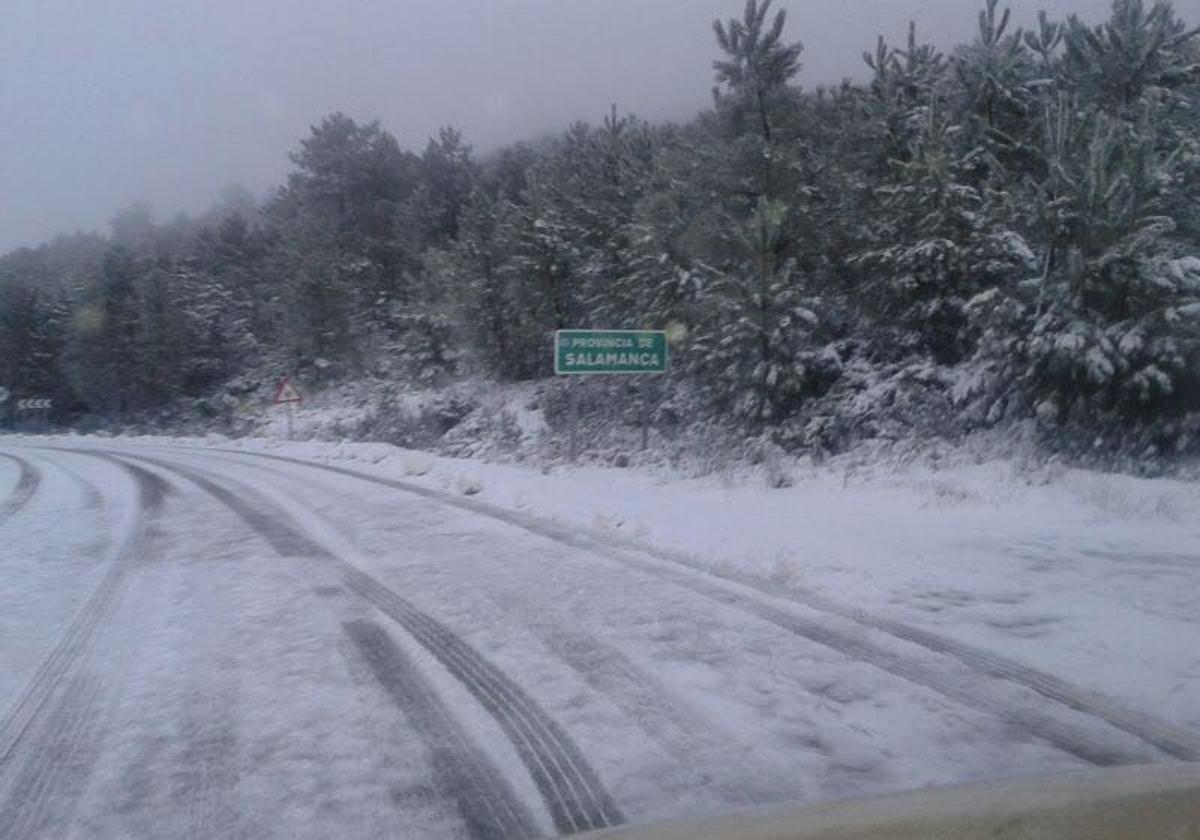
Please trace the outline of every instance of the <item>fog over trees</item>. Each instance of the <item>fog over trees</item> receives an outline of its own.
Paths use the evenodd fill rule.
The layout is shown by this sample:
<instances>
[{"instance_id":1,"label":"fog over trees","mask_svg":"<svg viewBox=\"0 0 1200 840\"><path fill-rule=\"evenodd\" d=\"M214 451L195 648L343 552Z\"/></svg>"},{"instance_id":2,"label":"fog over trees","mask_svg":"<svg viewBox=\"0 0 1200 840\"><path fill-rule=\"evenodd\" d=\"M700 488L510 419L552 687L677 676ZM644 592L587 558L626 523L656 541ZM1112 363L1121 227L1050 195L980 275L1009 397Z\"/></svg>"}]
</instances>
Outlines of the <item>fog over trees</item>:
<instances>
[{"instance_id":1,"label":"fog over trees","mask_svg":"<svg viewBox=\"0 0 1200 840\"><path fill-rule=\"evenodd\" d=\"M618 108L553 136L478 156L460 132L446 127L422 149L404 149L385 126L336 113L321 117L291 152L292 173L265 204L236 189L201 217L156 220L144 204L119 212L108 236L74 235L0 257L0 383L18 395L53 397L57 421L133 418L221 390L239 378L297 373L316 383L377 376L436 387L467 375L513 382L552 375L551 334L558 328L674 328L673 384L693 411L769 437L783 447L836 450L895 423L958 431L1032 419L1059 442L1156 454L1200 450L1200 31L1167 3L1114 0L1109 20L1093 28L1074 18L1015 21L999 0L983 2L974 39L945 53L924 42L918 20L904 43L866 44L867 83L803 89L803 47L770 0L750 0L734 17L713 23L713 106L685 124L651 125Z\"/></svg>"}]
</instances>

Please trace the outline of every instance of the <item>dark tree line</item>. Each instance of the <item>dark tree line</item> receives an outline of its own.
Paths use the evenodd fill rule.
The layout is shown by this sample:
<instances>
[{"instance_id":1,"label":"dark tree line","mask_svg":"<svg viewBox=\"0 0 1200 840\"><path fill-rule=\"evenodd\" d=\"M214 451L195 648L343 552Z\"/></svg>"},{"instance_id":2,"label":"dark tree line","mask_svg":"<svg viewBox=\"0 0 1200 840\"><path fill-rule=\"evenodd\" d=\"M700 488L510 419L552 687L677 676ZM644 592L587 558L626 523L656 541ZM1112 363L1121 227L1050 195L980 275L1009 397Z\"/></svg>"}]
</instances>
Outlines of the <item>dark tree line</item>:
<instances>
[{"instance_id":1,"label":"dark tree line","mask_svg":"<svg viewBox=\"0 0 1200 840\"><path fill-rule=\"evenodd\" d=\"M613 110L597 125L577 124L553 139L479 157L454 130L444 129L420 154L404 150L382 126L333 113L300 142L287 183L264 205L234 190L205 217L156 224L143 205L119 213L109 237L68 236L0 258L0 382L17 393L55 396L64 411L128 414L208 392L247 372L307 371L325 377L384 376L433 385L468 370L511 381L550 375L549 333L561 327L675 327L678 371L710 411L775 433L784 443L810 442L814 410L830 417L861 399L888 400L886 382L905 373L937 381L965 426L1037 416L1041 424L1169 449L1195 446L1200 430L1200 39L1167 3L1114 0L1109 19L1096 27L1043 15L1021 30L997 0L985 0L974 39L946 54L922 41L915 25L902 45L880 41L864 55L869 80L806 91L799 86L803 53L768 0L748 0L742 16L716 24L714 106L685 125L651 125Z\"/></svg>"}]
</instances>

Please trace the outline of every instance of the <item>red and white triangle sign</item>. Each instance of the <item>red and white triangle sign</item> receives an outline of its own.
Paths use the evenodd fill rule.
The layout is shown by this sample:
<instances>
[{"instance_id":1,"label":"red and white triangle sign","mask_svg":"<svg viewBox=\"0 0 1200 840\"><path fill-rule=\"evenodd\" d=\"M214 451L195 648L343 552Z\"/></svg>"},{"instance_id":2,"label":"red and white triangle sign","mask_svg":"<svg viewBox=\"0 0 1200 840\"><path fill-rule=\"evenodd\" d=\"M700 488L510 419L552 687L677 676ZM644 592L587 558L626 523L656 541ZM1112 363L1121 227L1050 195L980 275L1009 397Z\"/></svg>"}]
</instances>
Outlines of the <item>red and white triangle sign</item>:
<instances>
[{"instance_id":1,"label":"red and white triangle sign","mask_svg":"<svg viewBox=\"0 0 1200 840\"><path fill-rule=\"evenodd\" d=\"M292 383L288 377L284 377L281 381L274 399L274 404L297 403L302 402L302 396Z\"/></svg>"}]
</instances>

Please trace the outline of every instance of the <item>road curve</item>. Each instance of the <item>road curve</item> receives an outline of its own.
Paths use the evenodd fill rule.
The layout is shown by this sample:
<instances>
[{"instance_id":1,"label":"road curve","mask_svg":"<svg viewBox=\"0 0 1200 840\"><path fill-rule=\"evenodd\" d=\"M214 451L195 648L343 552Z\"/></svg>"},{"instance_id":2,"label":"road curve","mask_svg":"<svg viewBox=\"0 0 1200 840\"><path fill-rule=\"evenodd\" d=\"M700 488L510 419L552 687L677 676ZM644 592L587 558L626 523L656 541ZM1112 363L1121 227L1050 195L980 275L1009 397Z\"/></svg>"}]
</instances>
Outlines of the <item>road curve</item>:
<instances>
[{"instance_id":1,"label":"road curve","mask_svg":"<svg viewBox=\"0 0 1200 840\"><path fill-rule=\"evenodd\" d=\"M0 524L11 517L27 504L37 491L41 481L41 474L27 459L8 453L0 453L0 457L9 461L17 467L18 473L18 478L13 488L6 498L0 501Z\"/></svg>"},{"instance_id":2,"label":"road curve","mask_svg":"<svg viewBox=\"0 0 1200 840\"><path fill-rule=\"evenodd\" d=\"M78 556L33 566L0 554L0 573L28 588L2 597L42 599L50 625L64 628L35 667L0 635L0 668L17 688L0 698L0 839L45 835L311 837L431 836L484 838L550 836L769 803L874 794L924 785L1193 757L1195 734L1128 711L1053 677L814 598L787 599L689 567L674 557L479 502L333 465L238 451L107 442L0 452L20 465L47 462L93 490L59 500L56 482L27 479L19 517L0 523L0 539L25 539L45 557L58 556L44 541L69 536L70 504L107 525L105 564L87 596L49 597Z\"/></svg>"},{"instance_id":3,"label":"road curve","mask_svg":"<svg viewBox=\"0 0 1200 840\"><path fill-rule=\"evenodd\" d=\"M746 579L721 579L690 565L683 555L630 543L621 539L585 534L535 517L498 508L476 500L461 499L406 482L378 477L356 470L264 453L245 453L255 457L278 460L342 474L407 493L415 493L506 521L568 544L585 547L617 561L644 569L724 603L735 604L744 610L804 636L969 703L991 701L936 674L929 674L864 641L859 633L841 634L826 621L810 622L779 606L779 601ZM1101 720L1182 761L1200 761L1200 734L1125 707L1111 699L1073 685L1053 675L932 632L870 614L803 591L794 596L809 608L955 658L974 672L1019 684L1071 709ZM1025 720L1025 724L1060 747L1098 765L1133 764L1150 756L1080 741L1048 720Z\"/></svg>"},{"instance_id":4,"label":"road curve","mask_svg":"<svg viewBox=\"0 0 1200 840\"><path fill-rule=\"evenodd\" d=\"M225 505L272 544L282 557L308 557L337 565L348 588L360 595L406 630L468 689L499 723L521 755L553 815L556 828L567 833L615 826L625 821L613 801L568 735L516 684L444 626L381 583L305 535L287 515L247 489L232 487L215 476L146 456L128 456L172 472L196 484ZM361 646L364 638L376 639L373 649L379 649L378 633L361 624L350 629Z\"/></svg>"},{"instance_id":5,"label":"road curve","mask_svg":"<svg viewBox=\"0 0 1200 840\"><path fill-rule=\"evenodd\" d=\"M138 488L139 513L123 535L99 583L23 691L0 720L0 838L36 837L49 830L68 802L73 802L87 771L78 768L85 760L95 761L95 733L89 729L97 713L105 683L104 665L86 660L95 655L96 636L117 605L133 564L150 549L151 523L160 513L170 488L160 477L129 463L124 467ZM69 771L62 757L70 756L77 767ZM93 753L88 760L83 757L89 748Z\"/></svg>"}]
</instances>

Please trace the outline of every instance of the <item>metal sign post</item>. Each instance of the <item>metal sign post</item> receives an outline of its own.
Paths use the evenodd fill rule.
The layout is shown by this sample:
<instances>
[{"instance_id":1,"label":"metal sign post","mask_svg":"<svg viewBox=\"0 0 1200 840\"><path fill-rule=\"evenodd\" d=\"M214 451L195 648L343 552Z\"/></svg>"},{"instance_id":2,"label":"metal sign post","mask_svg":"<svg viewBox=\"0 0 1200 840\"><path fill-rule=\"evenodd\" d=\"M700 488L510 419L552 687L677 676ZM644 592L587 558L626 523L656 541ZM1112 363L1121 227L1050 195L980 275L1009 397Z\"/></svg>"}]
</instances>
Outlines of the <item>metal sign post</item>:
<instances>
[{"instance_id":1,"label":"metal sign post","mask_svg":"<svg viewBox=\"0 0 1200 840\"><path fill-rule=\"evenodd\" d=\"M651 399L650 390L652 386L648 379L643 378L640 389L641 393L641 421L642 427L641 450L646 451L649 447L649 436L651 421Z\"/></svg>"},{"instance_id":2,"label":"metal sign post","mask_svg":"<svg viewBox=\"0 0 1200 840\"><path fill-rule=\"evenodd\" d=\"M580 412L579 407L579 397L577 380L571 380L569 387L569 457L572 462L576 462L578 455L578 429Z\"/></svg>"},{"instance_id":3,"label":"metal sign post","mask_svg":"<svg viewBox=\"0 0 1200 840\"><path fill-rule=\"evenodd\" d=\"M289 441L293 439L293 405L302 402L303 397L291 382L289 377L285 376L281 381L273 401L275 405L284 405L286 413L286 434Z\"/></svg>"},{"instance_id":4,"label":"metal sign post","mask_svg":"<svg viewBox=\"0 0 1200 840\"><path fill-rule=\"evenodd\" d=\"M663 374L669 370L669 349L666 331L648 330L558 330L555 335L555 374L571 376L610 374L608 375ZM578 458L579 397L577 384L573 380L569 387L570 410L569 429L569 453L572 463ZM641 401L642 449L648 449L651 416L649 382L644 378L640 388Z\"/></svg>"}]
</instances>

